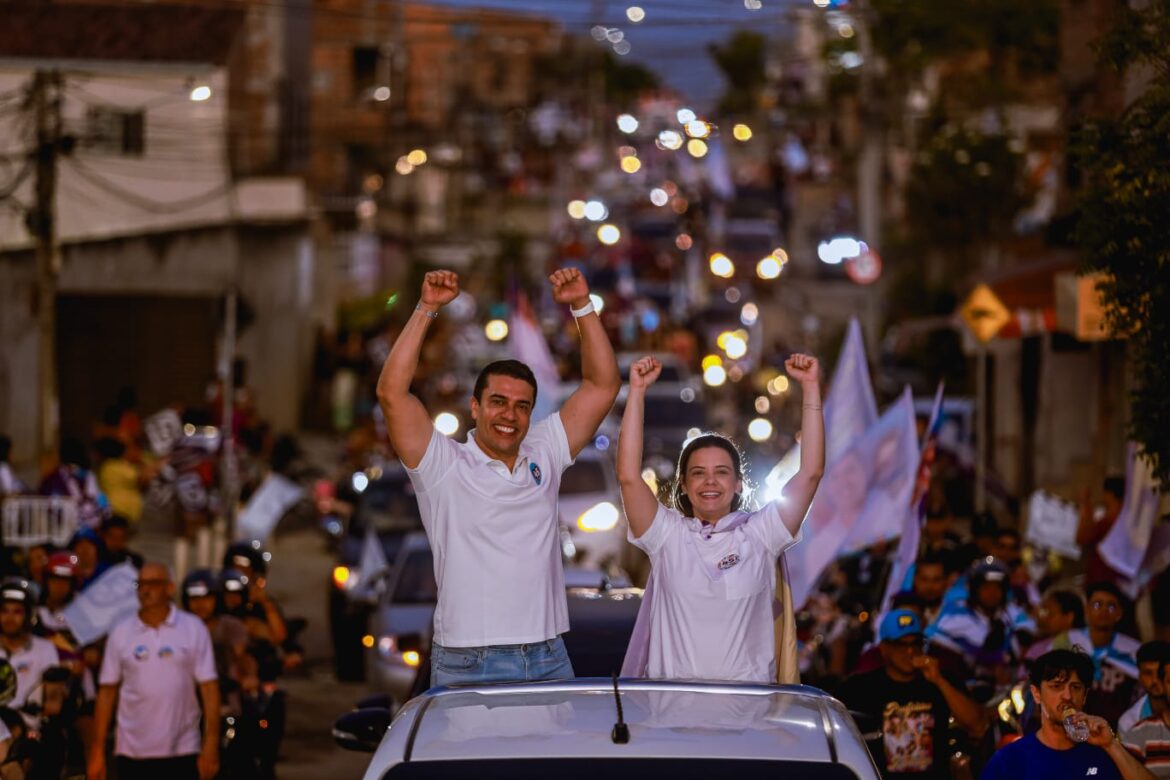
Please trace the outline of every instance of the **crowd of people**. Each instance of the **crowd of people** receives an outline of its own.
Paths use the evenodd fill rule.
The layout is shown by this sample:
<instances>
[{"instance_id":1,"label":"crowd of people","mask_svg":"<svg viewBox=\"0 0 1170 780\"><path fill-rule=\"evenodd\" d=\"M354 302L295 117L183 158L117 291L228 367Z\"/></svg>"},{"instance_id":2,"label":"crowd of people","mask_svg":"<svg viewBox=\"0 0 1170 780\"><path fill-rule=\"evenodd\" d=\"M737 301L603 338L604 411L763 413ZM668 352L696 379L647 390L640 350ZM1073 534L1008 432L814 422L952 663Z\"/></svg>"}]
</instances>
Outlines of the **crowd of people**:
<instances>
[{"instance_id":1,"label":"crowd of people","mask_svg":"<svg viewBox=\"0 0 1170 780\"><path fill-rule=\"evenodd\" d=\"M90 447L75 438L63 439L57 462L35 486L24 485L9 466L10 439L0 435L0 501L66 497L75 511L64 524L50 526L51 539L6 538L0 557L0 777L4 779L81 777L158 778L273 778L287 707L278 679L303 661L296 637L304 622L286 617L266 587L270 555L255 543L237 542L219 556L212 553L209 530L219 517L220 429L211 408L188 408L174 414L181 427L165 453L156 452L128 393L94 426ZM244 410L233 420L245 492L259 480L247 471L262 461L276 461L285 446L267 441L265 427ZM175 567L149 560L130 546L145 523L175 534Z\"/></svg>"}]
</instances>

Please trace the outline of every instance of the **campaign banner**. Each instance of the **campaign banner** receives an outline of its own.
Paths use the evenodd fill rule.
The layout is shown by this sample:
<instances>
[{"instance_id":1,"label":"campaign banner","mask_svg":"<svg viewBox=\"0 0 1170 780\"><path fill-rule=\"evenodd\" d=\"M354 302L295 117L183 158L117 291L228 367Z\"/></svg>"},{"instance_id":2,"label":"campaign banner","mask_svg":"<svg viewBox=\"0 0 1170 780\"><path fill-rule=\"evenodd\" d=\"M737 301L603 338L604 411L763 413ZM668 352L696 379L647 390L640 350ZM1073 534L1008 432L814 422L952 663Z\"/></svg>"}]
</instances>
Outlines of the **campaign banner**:
<instances>
[{"instance_id":1,"label":"campaign banner","mask_svg":"<svg viewBox=\"0 0 1170 780\"><path fill-rule=\"evenodd\" d=\"M106 635L118 622L136 613L139 608L137 593L138 571L129 561L109 568L87 587L76 595L63 612L64 619L79 644L83 646L91 643Z\"/></svg>"},{"instance_id":2,"label":"campaign banner","mask_svg":"<svg viewBox=\"0 0 1170 780\"><path fill-rule=\"evenodd\" d=\"M1066 557L1076 560L1081 558L1081 549L1076 541L1079 513L1075 504L1061 500L1060 498L1041 491L1035 491L1028 502L1027 530L1024 538L1034 546L1055 551Z\"/></svg>"}]
</instances>

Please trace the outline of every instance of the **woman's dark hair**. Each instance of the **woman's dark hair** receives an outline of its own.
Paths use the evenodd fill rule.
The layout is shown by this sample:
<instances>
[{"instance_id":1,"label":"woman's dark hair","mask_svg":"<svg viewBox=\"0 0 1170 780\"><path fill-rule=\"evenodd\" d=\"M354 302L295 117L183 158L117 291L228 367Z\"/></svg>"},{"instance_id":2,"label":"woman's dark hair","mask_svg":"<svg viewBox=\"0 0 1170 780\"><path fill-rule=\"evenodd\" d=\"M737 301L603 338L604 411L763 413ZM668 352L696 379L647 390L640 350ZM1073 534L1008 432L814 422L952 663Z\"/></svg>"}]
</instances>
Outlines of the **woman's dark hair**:
<instances>
[{"instance_id":1,"label":"woman's dark hair","mask_svg":"<svg viewBox=\"0 0 1170 780\"><path fill-rule=\"evenodd\" d=\"M693 516L693 505L683 490L686 471L692 454L698 450L711 447L719 448L728 453L731 459L736 478L740 480L745 480L744 458L737 445L728 437L715 433L707 433L694 438L683 447L678 460L673 487L670 496L675 508L687 517ZM731 510L737 512L744 504L743 492L738 492L733 498Z\"/></svg>"},{"instance_id":2,"label":"woman's dark hair","mask_svg":"<svg viewBox=\"0 0 1170 780\"><path fill-rule=\"evenodd\" d=\"M1042 655L1033 662L1029 675L1030 683L1039 688L1044 681L1062 680L1075 672L1080 680L1086 687L1092 684L1094 677L1094 667L1092 659L1085 653L1072 650L1059 649L1050 651Z\"/></svg>"},{"instance_id":3,"label":"woman's dark hair","mask_svg":"<svg viewBox=\"0 0 1170 780\"><path fill-rule=\"evenodd\" d=\"M477 402L482 402L482 394L486 387L489 376L498 375L506 376L524 381L531 385L533 389L533 402L535 402L538 389L536 379L531 369L525 364L519 361L510 359L491 362L482 369L476 380L473 391L473 396Z\"/></svg>"}]
</instances>

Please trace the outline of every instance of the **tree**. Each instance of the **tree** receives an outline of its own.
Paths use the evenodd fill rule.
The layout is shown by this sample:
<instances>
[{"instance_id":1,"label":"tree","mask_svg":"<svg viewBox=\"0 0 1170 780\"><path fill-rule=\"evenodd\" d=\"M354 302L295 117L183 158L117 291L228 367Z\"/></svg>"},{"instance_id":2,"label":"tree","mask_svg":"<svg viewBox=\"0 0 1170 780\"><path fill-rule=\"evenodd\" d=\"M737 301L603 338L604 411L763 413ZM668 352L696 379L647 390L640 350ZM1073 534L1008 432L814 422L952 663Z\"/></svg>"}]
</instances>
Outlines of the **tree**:
<instances>
[{"instance_id":1,"label":"tree","mask_svg":"<svg viewBox=\"0 0 1170 780\"><path fill-rule=\"evenodd\" d=\"M727 89L721 98L718 107L719 114L733 116L753 113L759 106L760 93L766 83L765 64L766 39L761 34L746 30L739 30L733 34L724 45L711 44L708 48L710 55L723 74L728 84Z\"/></svg>"},{"instance_id":2,"label":"tree","mask_svg":"<svg viewBox=\"0 0 1170 780\"><path fill-rule=\"evenodd\" d=\"M1143 93L1115 119L1090 122L1077 142L1084 184L1074 238L1084 251L1084 270L1104 272L1109 280L1099 288L1107 307L1107 321L1116 333L1128 334L1128 354L1134 376L1130 433L1163 485L1170 484L1170 366L1164 353L1170 344L1170 232L1165 227L1170 208L1170 0L1150 0L1140 11L1118 3L1118 22L1099 42L1100 60L1118 70L1148 74L1150 79Z\"/></svg>"}]
</instances>

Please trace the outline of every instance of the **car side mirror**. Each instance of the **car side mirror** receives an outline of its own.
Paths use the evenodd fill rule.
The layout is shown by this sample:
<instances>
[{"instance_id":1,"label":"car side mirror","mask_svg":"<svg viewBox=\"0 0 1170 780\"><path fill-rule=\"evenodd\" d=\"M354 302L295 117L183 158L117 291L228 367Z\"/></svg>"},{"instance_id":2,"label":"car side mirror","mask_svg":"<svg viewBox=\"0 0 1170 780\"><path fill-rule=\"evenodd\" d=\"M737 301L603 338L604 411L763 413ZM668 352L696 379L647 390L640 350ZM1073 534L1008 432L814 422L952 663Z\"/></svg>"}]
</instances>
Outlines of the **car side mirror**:
<instances>
[{"instance_id":1,"label":"car side mirror","mask_svg":"<svg viewBox=\"0 0 1170 780\"><path fill-rule=\"evenodd\" d=\"M344 749L360 752L375 752L390 725L392 717L389 708L373 707L358 710L344 714L334 722L332 733L335 742Z\"/></svg>"}]
</instances>

